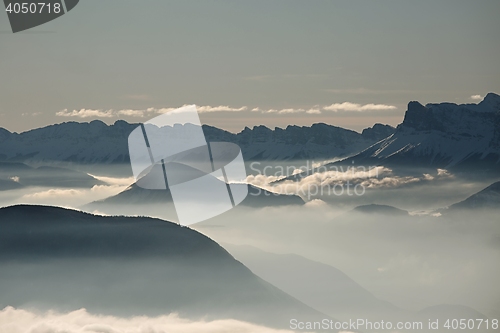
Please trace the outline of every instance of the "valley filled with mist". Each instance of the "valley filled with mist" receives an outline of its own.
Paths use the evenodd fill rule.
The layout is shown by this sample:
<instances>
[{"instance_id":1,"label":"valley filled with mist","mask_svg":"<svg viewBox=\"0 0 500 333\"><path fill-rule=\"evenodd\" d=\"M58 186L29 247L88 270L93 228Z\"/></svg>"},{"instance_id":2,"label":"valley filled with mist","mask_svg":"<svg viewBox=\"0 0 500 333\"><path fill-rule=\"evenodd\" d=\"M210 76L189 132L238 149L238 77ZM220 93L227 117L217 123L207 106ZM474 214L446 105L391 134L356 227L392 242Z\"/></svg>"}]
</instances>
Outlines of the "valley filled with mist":
<instances>
[{"instance_id":1,"label":"valley filled with mist","mask_svg":"<svg viewBox=\"0 0 500 333\"><path fill-rule=\"evenodd\" d=\"M490 92L480 104L457 105L448 103L427 105L411 102L401 124L396 128L379 124L360 133L324 124L273 130L260 126L235 134L212 127L203 126L207 140L239 143L246 161L247 177L234 185L248 188L248 196L236 208L208 220L181 227L170 190L143 189L136 184L128 161L127 136L137 126L121 121L109 126L100 122L59 124L18 134L3 129L0 133L0 256L0 324L8 317L49 328L55 315L71 333L72 315L86 322L101 313L106 327L140 326L146 315L154 327L200 327L201 332L210 325L243 332L289 330L292 318L302 322L347 321L362 318L373 321L414 322L455 318L492 320L500 317L500 218L500 96ZM17 332L25 332L21 323Z\"/></svg>"}]
</instances>

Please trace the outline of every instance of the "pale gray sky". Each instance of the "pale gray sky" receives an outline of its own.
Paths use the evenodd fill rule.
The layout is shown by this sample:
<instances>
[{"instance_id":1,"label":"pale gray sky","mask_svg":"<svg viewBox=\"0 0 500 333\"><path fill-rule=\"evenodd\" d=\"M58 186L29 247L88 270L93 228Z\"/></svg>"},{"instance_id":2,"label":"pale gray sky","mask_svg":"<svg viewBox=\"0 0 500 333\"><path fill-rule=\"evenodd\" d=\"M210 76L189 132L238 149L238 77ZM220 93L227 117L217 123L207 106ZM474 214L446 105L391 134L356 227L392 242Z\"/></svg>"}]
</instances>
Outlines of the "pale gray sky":
<instances>
[{"instance_id":1,"label":"pale gray sky","mask_svg":"<svg viewBox=\"0 0 500 333\"><path fill-rule=\"evenodd\" d=\"M418 100L423 103L447 101L460 103L473 102L472 95L484 95L489 91L500 92L500 68L498 61L500 50L500 0L465 1L461 0L296 1L292 0L212 1L168 0L80 0L80 4L67 15L23 33L11 34L6 13L0 13L0 126L15 132L69 120L86 121L101 119L109 123L122 119L139 122L154 116L154 112L122 112L128 110L160 109L190 104L215 107L226 106L243 111L201 113L203 122L234 131L258 124L283 127L289 124L305 125L322 122L358 130L378 122L395 125L401 122L408 100ZM94 114L86 119L77 116ZM323 108L334 104L331 111Z\"/></svg>"}]
</instances>

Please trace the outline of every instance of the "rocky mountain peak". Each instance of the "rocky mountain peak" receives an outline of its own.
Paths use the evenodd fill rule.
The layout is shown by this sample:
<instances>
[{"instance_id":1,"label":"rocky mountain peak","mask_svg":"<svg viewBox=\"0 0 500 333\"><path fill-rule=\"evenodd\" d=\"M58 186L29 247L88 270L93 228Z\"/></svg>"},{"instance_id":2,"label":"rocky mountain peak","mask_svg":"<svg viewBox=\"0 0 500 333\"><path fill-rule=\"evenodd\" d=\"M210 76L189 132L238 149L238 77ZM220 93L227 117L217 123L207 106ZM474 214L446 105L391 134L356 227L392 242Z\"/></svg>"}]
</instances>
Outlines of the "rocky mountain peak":
<instances>
[{"instance_id":1,"label":"rocky mountain peak","mask_svg":"<svg viewBox=\"0 0 500 333\"><path fill-rule=\"evenodd\" d=\"M485 97L482 102L479 103L478 106L481 111L485 111L494 112L500 111L500 95L490 92Z\"/></svg>"}]
</instances>

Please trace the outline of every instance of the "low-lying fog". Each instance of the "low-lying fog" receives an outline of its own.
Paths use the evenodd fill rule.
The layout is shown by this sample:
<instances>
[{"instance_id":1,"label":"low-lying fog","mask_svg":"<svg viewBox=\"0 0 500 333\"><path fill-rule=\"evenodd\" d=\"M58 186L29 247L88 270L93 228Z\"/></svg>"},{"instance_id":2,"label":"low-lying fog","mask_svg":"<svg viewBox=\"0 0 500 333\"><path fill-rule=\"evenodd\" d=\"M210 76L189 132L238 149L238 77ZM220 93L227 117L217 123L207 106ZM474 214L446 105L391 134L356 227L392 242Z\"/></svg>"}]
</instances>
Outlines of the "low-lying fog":
<instances>
[{"instance_id":1,"label":"low-lying fog","mask_svg":"<svg viewBox=\"0 0 500 333\"><path fill-rule=\"evenodd\" d=\"M269 208L256 211L242 209L193 226L199 231L222 243L251 245L273 253L294 253L332 266L339 269L378 297L405 309L418 310L424 307L439 304L458 304L470 306L488 315L500 314L498 282L500 278L500 226L494 212L480 216L472 215L449 220L442 217L393 216L350 212L342 213L325 205L308 205L304 207Z\"/></svg>"},{"instance_id":2,"label":"low-lying fog","mask_svg":"<svg viewBox=\"0 0 500 333\"><path fill-rule=\"evenodd\" d=\"M291 181L273 182L298 171L285 174L275 164L254 165L247 179L249 183L282 193L287 185L292 194L313 184L321 189L350 180L355 184L363 184L363 195L334 194L300 195L308 202L303 206L254 209L239 207L218 217L192 226L221 244L236 245L250 245L262 250L279 254L295 253L309 259L335 267L380 299L390 302L400 308L417 311L425 307L441 304L457 304L471 307L493 318L500 316L500 291L498 287L500 276L500 227L498 212L485 210L444 217L433 211L460 201L490 185L495 179L465 179L446 170L405 171L379 167L376 177L363 174L363 170L356 169L332 173L317 173L303 178L297 182ZM134 181L124 170L122 165L118 176L113 176L113 166L101 168L86 171L105 184L86 188L30 187L0 192L0 204L4 206L20 203L52 205L77 208L85 204L117 194ZM367 204L390 205L411 212L407 215L399 215L353 212L354 207ZM171 214L162 214L162 206L153 208L151 215L165 218ZM287 164L298 168L307 162L294 162ZM257 172L270 165L264 176ZM316 280L326 284L319 275Z\"/></svg>"},{"instance_id":3,"label":"low-lying fog","mask_svg":"<svg viewBox=\"0 0 500 333\"><path fill-rule=\"evenodd\" d=\"M129 333L162 332L189 333L195 332L202 333L231 333L235 332L246 333L258 332L263 333L280 333L293 332L288 330L280 330L231 319L208 321L194 321L182 318L174 314L155 317L140 316L136 317L122 317L97 315L88 313L85 309L64 313L60 313L52 311L44 313L8 307L0 311L0 327L11 333L39 332L48 333L78 333L82 332L97 333L104 333L125 332Z\"/></svg>"},{"instance_id":4,"label":"low-lying fog","mask_svg":"<svg viewBox=\"0 0 500 333\"><path fill-rule=\"evenodd\" d=\"M462 200L491 184L494 180L477 177L473 180L464 178L442 169L416 170L394 170L384 167L340 167L327 171L321 168L327 161L291 161L287 162L246 162L248 177L243 181L278 193L299 195L306 201L320 199L337 208L348 209L360 205L373 203L390 205L416 213L426 212L447 206ZM17 189L0 191L0 205L4 206L22 203L51 205L78 208L88 203L118 194L134 182L129 164L107 165L79 165L65 164L50 165L71 169L93 177L102 184L92 186L76 187L60 186L59 181L50 187L50 179L46 179L43 186L27 186ZM282 179L286 177L314 167L318 171L297 181ZM8 179L23 184L23 178L10 171ZM339 186L349 184L351 188L342 190ZM161 218L161 210L153 214ZM355 185L363 185L363 189L359 186L355 189Z\"/></svg>"}]
</instances>

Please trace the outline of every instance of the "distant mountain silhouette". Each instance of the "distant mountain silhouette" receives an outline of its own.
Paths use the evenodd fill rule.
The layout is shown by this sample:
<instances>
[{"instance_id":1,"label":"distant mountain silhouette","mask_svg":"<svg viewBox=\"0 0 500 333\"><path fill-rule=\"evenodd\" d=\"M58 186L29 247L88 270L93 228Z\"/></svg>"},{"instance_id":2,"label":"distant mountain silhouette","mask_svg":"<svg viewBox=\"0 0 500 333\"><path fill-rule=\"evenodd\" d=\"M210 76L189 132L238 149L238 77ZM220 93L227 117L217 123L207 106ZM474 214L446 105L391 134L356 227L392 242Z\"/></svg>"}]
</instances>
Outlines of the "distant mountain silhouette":
<instances>
[{"instance_id":1,"label":"distant mountain silhouette","mask_svg":"<svg viewBox=\"0 0 500 333\"><path fill-rule=\"evenodd\" d=\"M373 318L399 315L401 311L390 303L377 298L345 274L334 267L293 254L276 254L267 252L252 246L243 246L224 244L227 250L256 274L301 301L323 312L344 320L358 316L364 318L369 317Z\"/></svg>"},{"instance_id":2,"label":"distant mountain silhouette","mask_svg":"<svg viewBox=\"0 0 500 333\"><path fill-rule=\"evenodd\" d=\"M449 304L439 304L441 305L431 306L420 310L414 319L428 322L429 320L433 322L438 320L440 328L448 332L481 332L488 333L486 332L498 331L491 328L491 321L488 322L488 329L485 321L489 318L475 309L466 306ZM447 329L443 327L447 321L451 328ZM464 327L460 328L460 322L466 323ZM479 320L483 320L483 321L478 329ZM475 325L470 327L466 325L472 325L472 321ZM457 329L452 329L454 325ZM456 319L455 323L452 322Z\"/></svg>"},{"instance_id":3,"label":"distant mountain silhouette","mask_svg":"<svg viewBox=\"0 0 500 333\"><path fill-rule=\"evenodd\" d=\"M128 146L128 136L138 125L120 120L109 126L97 119L88 123L68 122L49 126L20 133L12 133L0 127L0 161L36 162L45 161L60 161L90 164L103 163L129 163ZM245 160L282 160L327 158L346 156L356 153L366 148L393 133L395 129L390 126L377 124L372 128L366 129L362 134L335 126L320 123L309 126L288 126L284 129L278 128L272 130L264 126L256 126L251 129L247 127L241 132L236 134L211 126L203 125L203 130L208 141L220 141L236 143L241 147Z\"/></svg>"},{"instance_id":4,"label":"distant mountain silhouette","mask_svg":"<svg viewBox=\"0 0 500 333\"><path fill-rule=\"evenodd\" d=\"M456 203L452 205L448 208L448 212L455 211L464 210L487 209L500 209L500 181L495 183L494 183L477 193L472 195L466 199L460 202Z\"/></svg>"},{"instance_id":5,"label":"distant mountain silhouette","mask_svg":"<svg viewBox=\"0 0 500 333\"><path fill-rule=\"evenodd\" d=\"M24 187L19 182L11 179L0 179L0 191L16 189L18 189Z\"/></svg>"},{"instance_id":6,"label":"distant mountain silhouette","mask_svg":"<svg viewBox=\"0 0 500 333\"><path fill-rule=\"evenodd\" d=\"M364 205L358 206L353 209L353 211L368 214L377 214L395 216L408 216L408 211L402 210L392 206L384 205L370 204L368 205Z\"/></svg>"},{"instance_id":7,"label":"distant mountain silhouette","mask_svg":"<svg viewBox=\"0 0 500 333\"><path fill-rule=\"evenodd\" d=\"M20 162L0 162L0 190L4 189L19 188L25 186L39 186L62 187L83 187L90 188L95 185L103 185L104 183L83 172L73 170L65 168L48 166L32 167ZM12 184L13 179L18 185Z\"/></svg>"},{"instance_id":8,"label":"distant mountain silhouette","mask_svg":"<svg viewBox=\"0 0 500 333\"><path fill-rule=\"evenodd\" d=\"M378 123L376 123L373 127L367 128L362 131L362 135L367 138L372 140L377 141L387 138L395 132L395 128L389 125L385 125Z\"/></svg>"},{"instance_id":9,"label":"distant mountain silhouette","mask_svg":"<svg viewBox=\"0 0 500 333\"><path fill-rule=\"evenodd\" d=\"M298 160L302 159L327 158L347 156L363 149L393 133L395 129L388 125L377 124L372 128L365 129L362 134L353 131L322 123L318 123L311 126L298 126L290 125L283 129L277 127L273 130L263 126L256 126L251 129L247 127L241 132L236 134L225 133L225 136L221 137L220 130L214 127L204 126L205 135L209 141L228 141L236 143L240 146L246 160Z\"/></svg>"},{"instance_id":10,"label":"distant mountain silhouette","mask_svg":"<svg viewBox=\"0 0 500 333\"><path fill-rule=\"evenodd\" d=\"M134 183L126 189L118 194L105 199L92 202L81 207L83 210L91 212L97 211L103 213L121 215L148 215L159 216L173 220L177 220L174 206L172 196L169 189L163 190L155 190L145 189L140 187ZM251 185L241 184L236 186L248 186L248 196L241 202L239 206L257 208L278 206L303 205L304 203L303 199L296 195L289 195L273 193L261 188Z\"/></svg>"},{"instance_id":11,"label":"distant mountain silhouette","mask_svg":"<svg viewBox=\"0 0 500 333\"><path fill-rule=\"evenodd\" d=\"M311 320L320 320L326 316L300 302L256 276L211 239L189 228L156 219L141 217L104 217L56 207L19 205L0 209L0 302L0 308L7 306L36 308L42 310L51 309L65 311L84 307L91 312L103 314L132 315L156 315L177 312L182 316L211 319L231 318L283 328L287 328L290 318L307 318Z\"/></svg>"}]
</instances>

